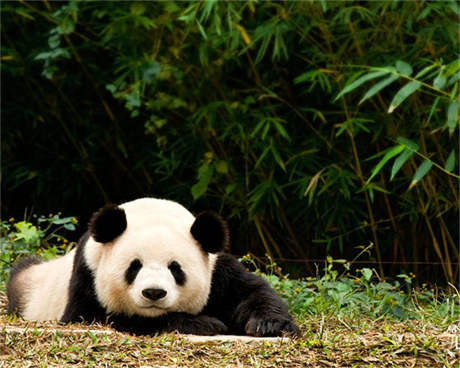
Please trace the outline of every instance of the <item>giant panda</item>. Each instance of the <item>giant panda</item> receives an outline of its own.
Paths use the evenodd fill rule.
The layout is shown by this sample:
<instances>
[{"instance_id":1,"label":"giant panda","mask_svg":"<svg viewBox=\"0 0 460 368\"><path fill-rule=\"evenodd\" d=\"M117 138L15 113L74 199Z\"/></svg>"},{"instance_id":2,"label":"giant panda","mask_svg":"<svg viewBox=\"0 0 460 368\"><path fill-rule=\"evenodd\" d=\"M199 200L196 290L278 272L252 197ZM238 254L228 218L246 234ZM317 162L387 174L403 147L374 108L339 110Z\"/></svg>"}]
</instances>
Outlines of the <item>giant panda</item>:
<instances>
[{"instance_id":1,"label":"giant panda","mask_svg":"<svg viewBox=\"0 0 460 368\"><path fill-rule=\"evenodd\" d=\"M143 198L119 205L107 205L93 214L89 223L87 232L81 238L76 248L65 255L47 262L38 258L28 257L18 262L11 271L7 287L9 313L17 312L27 320L57 320L64 324L78 322L96 322L111 324L116 330L142 335L176 331L180 333L205 335L230 334L261 336L298 335L299 331L284 302L262 278L248 271L232 256L224 252L229 240L226 223L218 216L212 213L204 212L195 217L180 204L166 199Z\"/></svg>"}]
</instances>

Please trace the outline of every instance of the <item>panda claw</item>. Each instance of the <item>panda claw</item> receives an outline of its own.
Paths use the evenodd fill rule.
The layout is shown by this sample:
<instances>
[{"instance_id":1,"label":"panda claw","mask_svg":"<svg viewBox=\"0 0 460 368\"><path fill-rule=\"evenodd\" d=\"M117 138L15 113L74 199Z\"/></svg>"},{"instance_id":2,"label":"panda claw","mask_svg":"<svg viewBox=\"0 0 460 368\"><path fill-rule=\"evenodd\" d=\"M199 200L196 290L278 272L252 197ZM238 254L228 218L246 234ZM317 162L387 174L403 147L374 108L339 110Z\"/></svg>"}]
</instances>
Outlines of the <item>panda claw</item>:
<instances>
[{"instance_id":1,"label":"panda claw","mask_svg":"<svg viewBox=\"0 0 460 368\"><path fill-rule=\"evenodd\" d=\"M245 327L245 332L249 335L258 337L281 336L284 334L287 334L293 336L300 336L300 331L293 321L282 318L273 317L271 318L265 318L251 317L247 323Z\"/></svg>"}]
</instances>

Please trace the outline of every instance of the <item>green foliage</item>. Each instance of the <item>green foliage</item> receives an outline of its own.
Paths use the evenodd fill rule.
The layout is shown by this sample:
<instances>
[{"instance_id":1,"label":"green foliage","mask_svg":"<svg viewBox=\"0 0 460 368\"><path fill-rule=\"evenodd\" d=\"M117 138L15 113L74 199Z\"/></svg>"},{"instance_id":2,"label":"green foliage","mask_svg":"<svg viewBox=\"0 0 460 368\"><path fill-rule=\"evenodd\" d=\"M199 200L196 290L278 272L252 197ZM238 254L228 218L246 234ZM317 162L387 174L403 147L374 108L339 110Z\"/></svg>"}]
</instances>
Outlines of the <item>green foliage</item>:
<instances>
[{"instance_id":1,"label":"green foliage","mask_svg":"<svg viewBox=\"0 0 460 368\"><path fill-rule=\"evenodd\" d=\"M391 74L390 76L376 84L370 89L366 93L359 103L360 104L400 78L405 78L411 80L395 94L390 104L388 111L390 114L407 98L417 91L422 85L431 92L432 89L439 97L434 99L431 111L435 109L440 98L444 98L449 102L447 106L447 119L444 129L448 128L450 135L454 132L457 126L458 116L458 107L460 103L456 94L457 85L452 86L449 91L444 91L447 79L460 70L460 59L458 59L446 66L439 63L434 63L426 67L417 74L415 78L410 78L413 71L412 65L402 61L397 61L395 67L374 68L370 67L370 72L361 77L344 88L338 95L336 99L354 90L365 82ZM404 164L411 157L413 153L417 153L424 158L423 154L418 152L419 146L414 142L404 138L398 137L399 144L387 150L383 157L373 169L371 175L366 183L368 184L380 171L389 160L396 157L392 168L390 180L393 180L394 177ZM425 159L415 172L409 187L409 189L413 187L429 172L434 163L429 159ZM455 157L451 154L446 162L446 166L450 169L455 165ZM450 173L453 170L442 170L446 173L460 180L458 175ZM433 78L433 75L438 75L433 79L432 86L426 82ZM423 79L418 80L417 77Z\"/></svg>"},{"instance_id":2,"label":"green foliage","mask_svg":"<svg viewBox=\"0 0 460 368\"><path fill-rule=\"evenodd\" d=\"M276 291L286 300L291 311L301 318L310 315L314 316L325 315L329 317L348 318L354 319L365 316L377 319L384 317L400 320L412 319L427 320L446 326L455 322L460 312L459 299L459 294L447 294L439 295L436 290L427 288L426 284L419 288L414 288L413 281L415 277L414 273L397 275L398 280L391 282L381 279L374 270L368 268L356 269L352 272L349 265L345 268L350 271L340 274L335 268L334 264L343 264L344 260L334 260L329 257L323 270L317 276L299 280L294 280L283 274L278 266L271 260L266 267L265 272L261 272L254 260L249 254L240 259L244 263L256 267L258 273L265 278Z\"/></svg>"},{"instance_id":3,"label":"green foliage","mask_svg":"<svg viewBox=\"0 0 460 368\"><path fill-rule=\"evenodd\" d=\"M313 1L281 2L274 1L252 2L193 1L175 2L2 2L2 79L7 88L4 121L19 122L3 130L4 184L11 208L2 202L4 214L34 203L50 211L70 202L68 211L87 214L88 205L149 195L177 200L196 212L209 208L218 211L233 224L240 223L232 252L268 253L275 257L314 258L351 258L355 244L375 243L372 256L383 273L384 261L441 262L441 268L428 276L435 280L453 281L458 273L458 159L458 130L460 63L458 56L458 6L456 2L396 1L365 2ZM398 273L398 265L387 271Z\"/></svg>"},{"instance_id":4,"label":"green foliage","mask_svg":"<svg viewBox=\"0 0 460 368\"><path fill-rule=\"evenodd\" d=\"M76 230L77 219L73 217L60 217L60 214L54 215L50 214L48 217L42 216L39 217L33 216L34 221L25 220L16 222L12 217L9 221L0 221L0 287L3 288L8 278L9 272L15 261L22 257L35 254L39 255L46 260L52 259L59 255L65 254L74 244L66 239L63 235L63 233Z\"/></svg>"}]
</instances>

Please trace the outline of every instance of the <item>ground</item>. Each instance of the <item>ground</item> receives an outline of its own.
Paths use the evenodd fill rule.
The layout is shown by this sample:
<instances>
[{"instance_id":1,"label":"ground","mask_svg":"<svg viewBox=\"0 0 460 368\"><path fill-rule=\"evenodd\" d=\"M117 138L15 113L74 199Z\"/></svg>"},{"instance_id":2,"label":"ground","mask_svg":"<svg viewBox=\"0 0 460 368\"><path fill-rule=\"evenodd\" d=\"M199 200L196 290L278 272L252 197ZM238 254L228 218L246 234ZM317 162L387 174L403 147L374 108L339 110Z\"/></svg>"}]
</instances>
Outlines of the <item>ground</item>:
<instances>
[{"instance_id":1,"label":"ground","mask_svg":"<svg viewBox=\"0 0 460 368\"><path fill-rule=\"evenodd\" d=\"M30 323L19 319L13 320L6 314L6 296L0 292L0 367L60 367L64 366L85 367L293 367L459 367L459 357L458 324L446 330L415 321L397 322L384 319L374 320L364 317L358 320L344 320L319 316L306 318L300 322L303 337L295 340L287 339L221 341L207 338L189 338L184 335L169 334L153 337L136 337L120 333L101 325L82 325L62 326L51 323Z\"/></svg>"}]
</instances>

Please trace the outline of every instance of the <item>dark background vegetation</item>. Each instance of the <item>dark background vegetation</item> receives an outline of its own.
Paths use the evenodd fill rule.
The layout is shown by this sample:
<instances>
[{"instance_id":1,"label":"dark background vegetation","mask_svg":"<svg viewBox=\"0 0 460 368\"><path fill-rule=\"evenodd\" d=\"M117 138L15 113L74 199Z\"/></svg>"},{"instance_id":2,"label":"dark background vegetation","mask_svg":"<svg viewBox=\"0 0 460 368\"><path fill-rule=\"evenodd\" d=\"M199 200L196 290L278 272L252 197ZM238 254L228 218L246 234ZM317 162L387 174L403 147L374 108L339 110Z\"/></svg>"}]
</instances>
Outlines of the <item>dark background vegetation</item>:
<instances>
[{"instance_id":1,"label":"dark background vegetation","mask_svg":"<svg viewBox=\"0 0 460 368\"><path fill-rule=\"evenodd\" d=\"M347 2L318 1L290 2L82 2L2 2L2 92L2 219L25 217L23 212L42 214L62 212L85 223L92 212L107 202L122 202L146 195L177 200L195 213L212 208L230 221L233 236L232 251L293 260L335 258L352 260L366 245L375 244L361 259L385 274L414 271L423 281L454 282L458 274L458 178L450 173L458 173L458 7L456 2L401 1ZM390 114L388 108L407 80L401 77L359 105L361 98L378 82L370 80L336 99L337 95L373 67L399 65L398 71L425 83ZM400 171L392 175L398 156L389 152L402 138L417 152L401 162ZM314 263L286 262L293 273L315 272Z\"/></svg>"}]
</instances>

